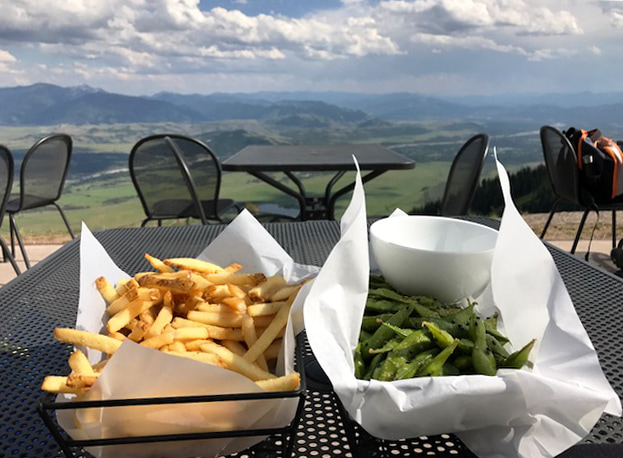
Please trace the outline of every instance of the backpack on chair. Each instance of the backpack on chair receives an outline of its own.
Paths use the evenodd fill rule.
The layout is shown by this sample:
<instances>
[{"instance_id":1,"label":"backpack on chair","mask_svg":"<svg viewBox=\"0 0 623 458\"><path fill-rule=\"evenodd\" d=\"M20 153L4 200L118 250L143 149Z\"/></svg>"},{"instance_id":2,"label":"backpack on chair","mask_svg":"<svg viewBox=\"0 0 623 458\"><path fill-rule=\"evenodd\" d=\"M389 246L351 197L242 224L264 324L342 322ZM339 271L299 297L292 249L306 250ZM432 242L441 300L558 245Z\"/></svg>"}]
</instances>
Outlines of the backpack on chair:
<instances>
[{"instance_id":1,"label":"backpack on chair","mask_svg":"<svg viewBox=\"0 0 623 458\"><path fill-rule=\"evenodd\" d=\"M598 128L589 131L576 129L572 127L562 133L569 139L577 156L577 162L579 170L579 185L591 201L590 205L595 209L599 218L598 206L623 201L623 153L619 145L610 139L603 136ZM621 239L616 247L611 250L610 258L619 269L623 270L623 239ZM585 258L588 260L588 251Z\"/></svg>"},{"instance_id":2,"label":"backpack on chair","mask_svg":"<svg viewBox=\"0 0 623 458\"><path fill-rule=\"evenodd\" d=\"M623 153L617 143L603 136L598 128L589 131L576 129L572 127L563 132L572 145L577 155L577 161L580 172L580 184L590 195L596 204L607 204L623 195Z\"/></svg>"}]
</instances>

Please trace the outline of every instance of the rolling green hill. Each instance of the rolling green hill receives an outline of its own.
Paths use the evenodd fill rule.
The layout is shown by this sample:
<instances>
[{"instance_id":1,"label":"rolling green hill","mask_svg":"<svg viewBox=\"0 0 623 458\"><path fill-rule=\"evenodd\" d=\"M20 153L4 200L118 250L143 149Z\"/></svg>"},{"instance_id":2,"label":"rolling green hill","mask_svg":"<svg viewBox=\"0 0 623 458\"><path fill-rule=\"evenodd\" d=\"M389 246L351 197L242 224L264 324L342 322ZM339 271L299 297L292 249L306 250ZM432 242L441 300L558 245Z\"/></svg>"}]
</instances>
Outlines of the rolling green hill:
<instances>
[{"instance_id":1,"label":"rolling green hill","mask_svg":"<svg viewBox=\"0 0 623 458\"><path fill-rule=\"evenodd\" d=\"M66 126L72 133L76 143L67 184L60 202L66 211L72 227L78 233L82 220L93 230L117 227L134 227L139 225L144 216L127 170L128 153L135 140L157 131L182 131L201 138L212 146L224 158L248 144L257 143L294 142L301 137L311 136L310 131L272 131L254 124L247 126L225 124L193 125L181 125L128 124L107 127L108 138L103 138L102 127ZM414 170L389 172L365 185L369 215L387 215L396 208L411 211L439 198L442 194L451 159L462 143L471 134L467 130L443 131L440 125L436 131L428 124L414 129L410 137L405 130L398 132L398 137L376 137L361 131L348 135L342 131L342 139L357 142L360 136L382 142L415 159L417 164ZM257 208L258 203L271 203L296 210L296 200L245 173L224 173L221 195L248 204L250 208ZM26 240L64 240L68 238L61 220L54 209L26 212L18 216L18 223ZM19 163L31 136L36 136L34 129L0 127L0 135L13 136L11 143ZM321 195L331 175L316 173L301 175L306 188L311 194ZM505 163L510 170L518 170L525 161L513 163L513 157L521 155L510 146L503 146L509 161ZM491 176L494 172L493 161L489 159L482 177ZM350 199L348 195L338 201L338 218ZM333 130L323 136L319 130L316 138L325 138L339 135ZM348 173L341 182L351 180L353 175ZM539 152L535 151L526 157L538 157ZM522 149L535 141L531 140L521 145ZM186 224L195 222L179 221L174 224ZM2 229L6 233L8 229L6 223ZM505 145L501 137L499 143Z\"/></svg>"}]
</instances>

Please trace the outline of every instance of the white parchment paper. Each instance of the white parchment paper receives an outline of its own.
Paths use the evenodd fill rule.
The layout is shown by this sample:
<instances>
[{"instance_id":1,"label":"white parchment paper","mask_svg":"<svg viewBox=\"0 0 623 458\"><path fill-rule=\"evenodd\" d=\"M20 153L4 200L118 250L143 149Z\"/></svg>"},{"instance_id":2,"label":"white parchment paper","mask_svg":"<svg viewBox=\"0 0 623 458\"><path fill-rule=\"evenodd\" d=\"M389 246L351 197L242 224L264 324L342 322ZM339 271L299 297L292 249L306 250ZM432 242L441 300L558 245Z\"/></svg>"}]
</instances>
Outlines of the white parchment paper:
<instances>
[{"instance_id":1,"label":"white parchment paper","mask_svg":"<svg viewBox=\"0 0 623 458\"><path fill-rule=\"evenodd\" d=\"M72 411L56 411L60 425L73 439L86 439L169 434L279 427L289 424L295 413L298 398L199 404L184 404L96 409L81 409L74 419ZM85 400L114 399L128 399L165 396L202 395L258 392L262 391L257 385L238 373L166 354L126 340L113 356ZM228 226L198 257L223 266L236 262L244 266L243 272L262 272L269 276L281 272L290 284L316 275L319 268L297 264L250 213L244 210ZM76 328L98 333L102 330L108 318L105 311L106 305L94 284L96 278L103 275L113 284L129 275L118 268L87 227L83 223L80 246L80 296ZM90 452L99 457L185 457L194 456L209 457L233 453L247 448L264 438L223 439L98 447L90 448ZM308 288L303 288L292 307L294 316L287 326L282 353L278 363L278 373L283 374L292 372L296 333L302 331L302 317L301 308ZM83 348L92 362L100 361L101 353ZM71 396L60 395L59 400L70 400Z\"/></svg>"},{"instance_id":2,"label":"white parchment paper","mask_svg":"<svg viewBox=\"0 0 623 458\"><path fill-rule=\"evenodd\" d=\"M343 218L341 237L311 287L304 306L306 332L313 351L351 417L375 437L392 440L444 433L456 433L475 454L482 457L548 457L557 455L585 437L604 412L621 416L621 402L603 374L595 351L576 313L570 298L549 252L521 217L512 202L507 171L495 158L505 200L505 206L494 256L491 284L478 299L480 311L499 309L505 331L516 350L533 338L539 343L532 354L533 370L499 370L496 376L474 376L431 377L391 382L355 380L353 357L364 309L370 269L364 193L359 175L350 205Z\"/></svg>"}]
</instances>

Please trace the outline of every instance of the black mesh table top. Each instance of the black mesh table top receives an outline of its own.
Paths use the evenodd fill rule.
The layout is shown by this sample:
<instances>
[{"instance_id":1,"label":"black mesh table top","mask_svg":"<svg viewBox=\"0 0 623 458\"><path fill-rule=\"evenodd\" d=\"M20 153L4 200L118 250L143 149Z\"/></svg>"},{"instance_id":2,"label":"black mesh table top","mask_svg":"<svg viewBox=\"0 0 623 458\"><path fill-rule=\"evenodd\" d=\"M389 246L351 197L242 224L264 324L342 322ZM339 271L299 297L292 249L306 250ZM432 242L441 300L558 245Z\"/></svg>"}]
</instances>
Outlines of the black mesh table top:
<instances>
[{"instance_id":1,"label":"black mesh table top","mask_svg":"<svg viewBox=\"0 0 623 458\"><path fill-rule=\"evenodd\" d=\"M356 156L361 170L375 170L380 168L389 170L412 169L415 165L414 161L377 144L332 144L328 145L249 145L221 163L224 171L302 171L306 172L315 171L324 171L355 170L353 155Z\"/></svg>"},{"instance_id":2,"label":"black mesh table top","mask_svg":"<svg viewBox=\"0 0 623 458\"><path fill-rule=\"evenodd\" d=\"M74 327L78 300L79 262L79 240L76 239L2 288L0 294L0 457L62 457L60 449L36 412L42 393L39 388L44 376L65 371L69 348L53 339L53 329L57 326ZM293 440L294 457L307 457L474 456L453 434L402 440L394 442L377 440L347 419L331 389L313 384L314 380L308 378L305 406ZM596 349L606 376L619 396L623 396L623 363L619 357L623 342L623 316L619 310L623 305L623 280L553 247L549 247L581 319ZM157 257L197 256L225 226L219 225L131 229L122 228L103 231L95 234L120 268L129 273L151 268L144 258L145 251ZM339 223L332 221L309 221L305 222L267 224L266 228L297 262L321 266L339 237ZM623 425L620 418L604 415L583 442L564 453L560 457L623 456ZM243 457L284 455L273 446L288 438L270 437L255 447L233 456ZM305 359L314 360L307 345L304 349ZM496 226L496 221L481 218L482 223ZM91 456L76 448L75 456Z\"/></svg>"}]
</instances>

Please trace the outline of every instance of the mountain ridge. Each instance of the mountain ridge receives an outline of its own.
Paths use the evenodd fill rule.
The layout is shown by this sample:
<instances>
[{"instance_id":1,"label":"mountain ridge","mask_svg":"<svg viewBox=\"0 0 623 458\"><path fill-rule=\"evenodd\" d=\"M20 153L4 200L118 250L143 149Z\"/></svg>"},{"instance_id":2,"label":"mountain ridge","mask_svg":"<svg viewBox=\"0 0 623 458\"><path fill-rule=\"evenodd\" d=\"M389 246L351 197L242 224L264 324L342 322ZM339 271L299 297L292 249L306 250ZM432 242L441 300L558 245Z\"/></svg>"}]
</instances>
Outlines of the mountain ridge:
<instances>
[{"instance_id":1,"label":"mountain ridge","mask_svg":"<svg viewBox=\"0 0 623 458\"><path fill-rule=\"evenodd\" d=\"M184 94L166 91L142 96L118 94L86 85L63 87L47 83L36 83L32 85L0 88L0 124L9 126L48 125L67 123L80 125L143 122L149 123L164 122L191 123L232 120L255 120L276 126L306 128L329 127L336 125L367 125L384 121L392 122L438 120L469 122L478 121L530 121L536 124L554 124L607 128L611 126L621 129L620 114L623 110L623 93L598 94L587 92L560 94L489 96L439 97L407 92L399 92L380 94L299 91L240 93Z\"/></svg>"}]
</instances>

